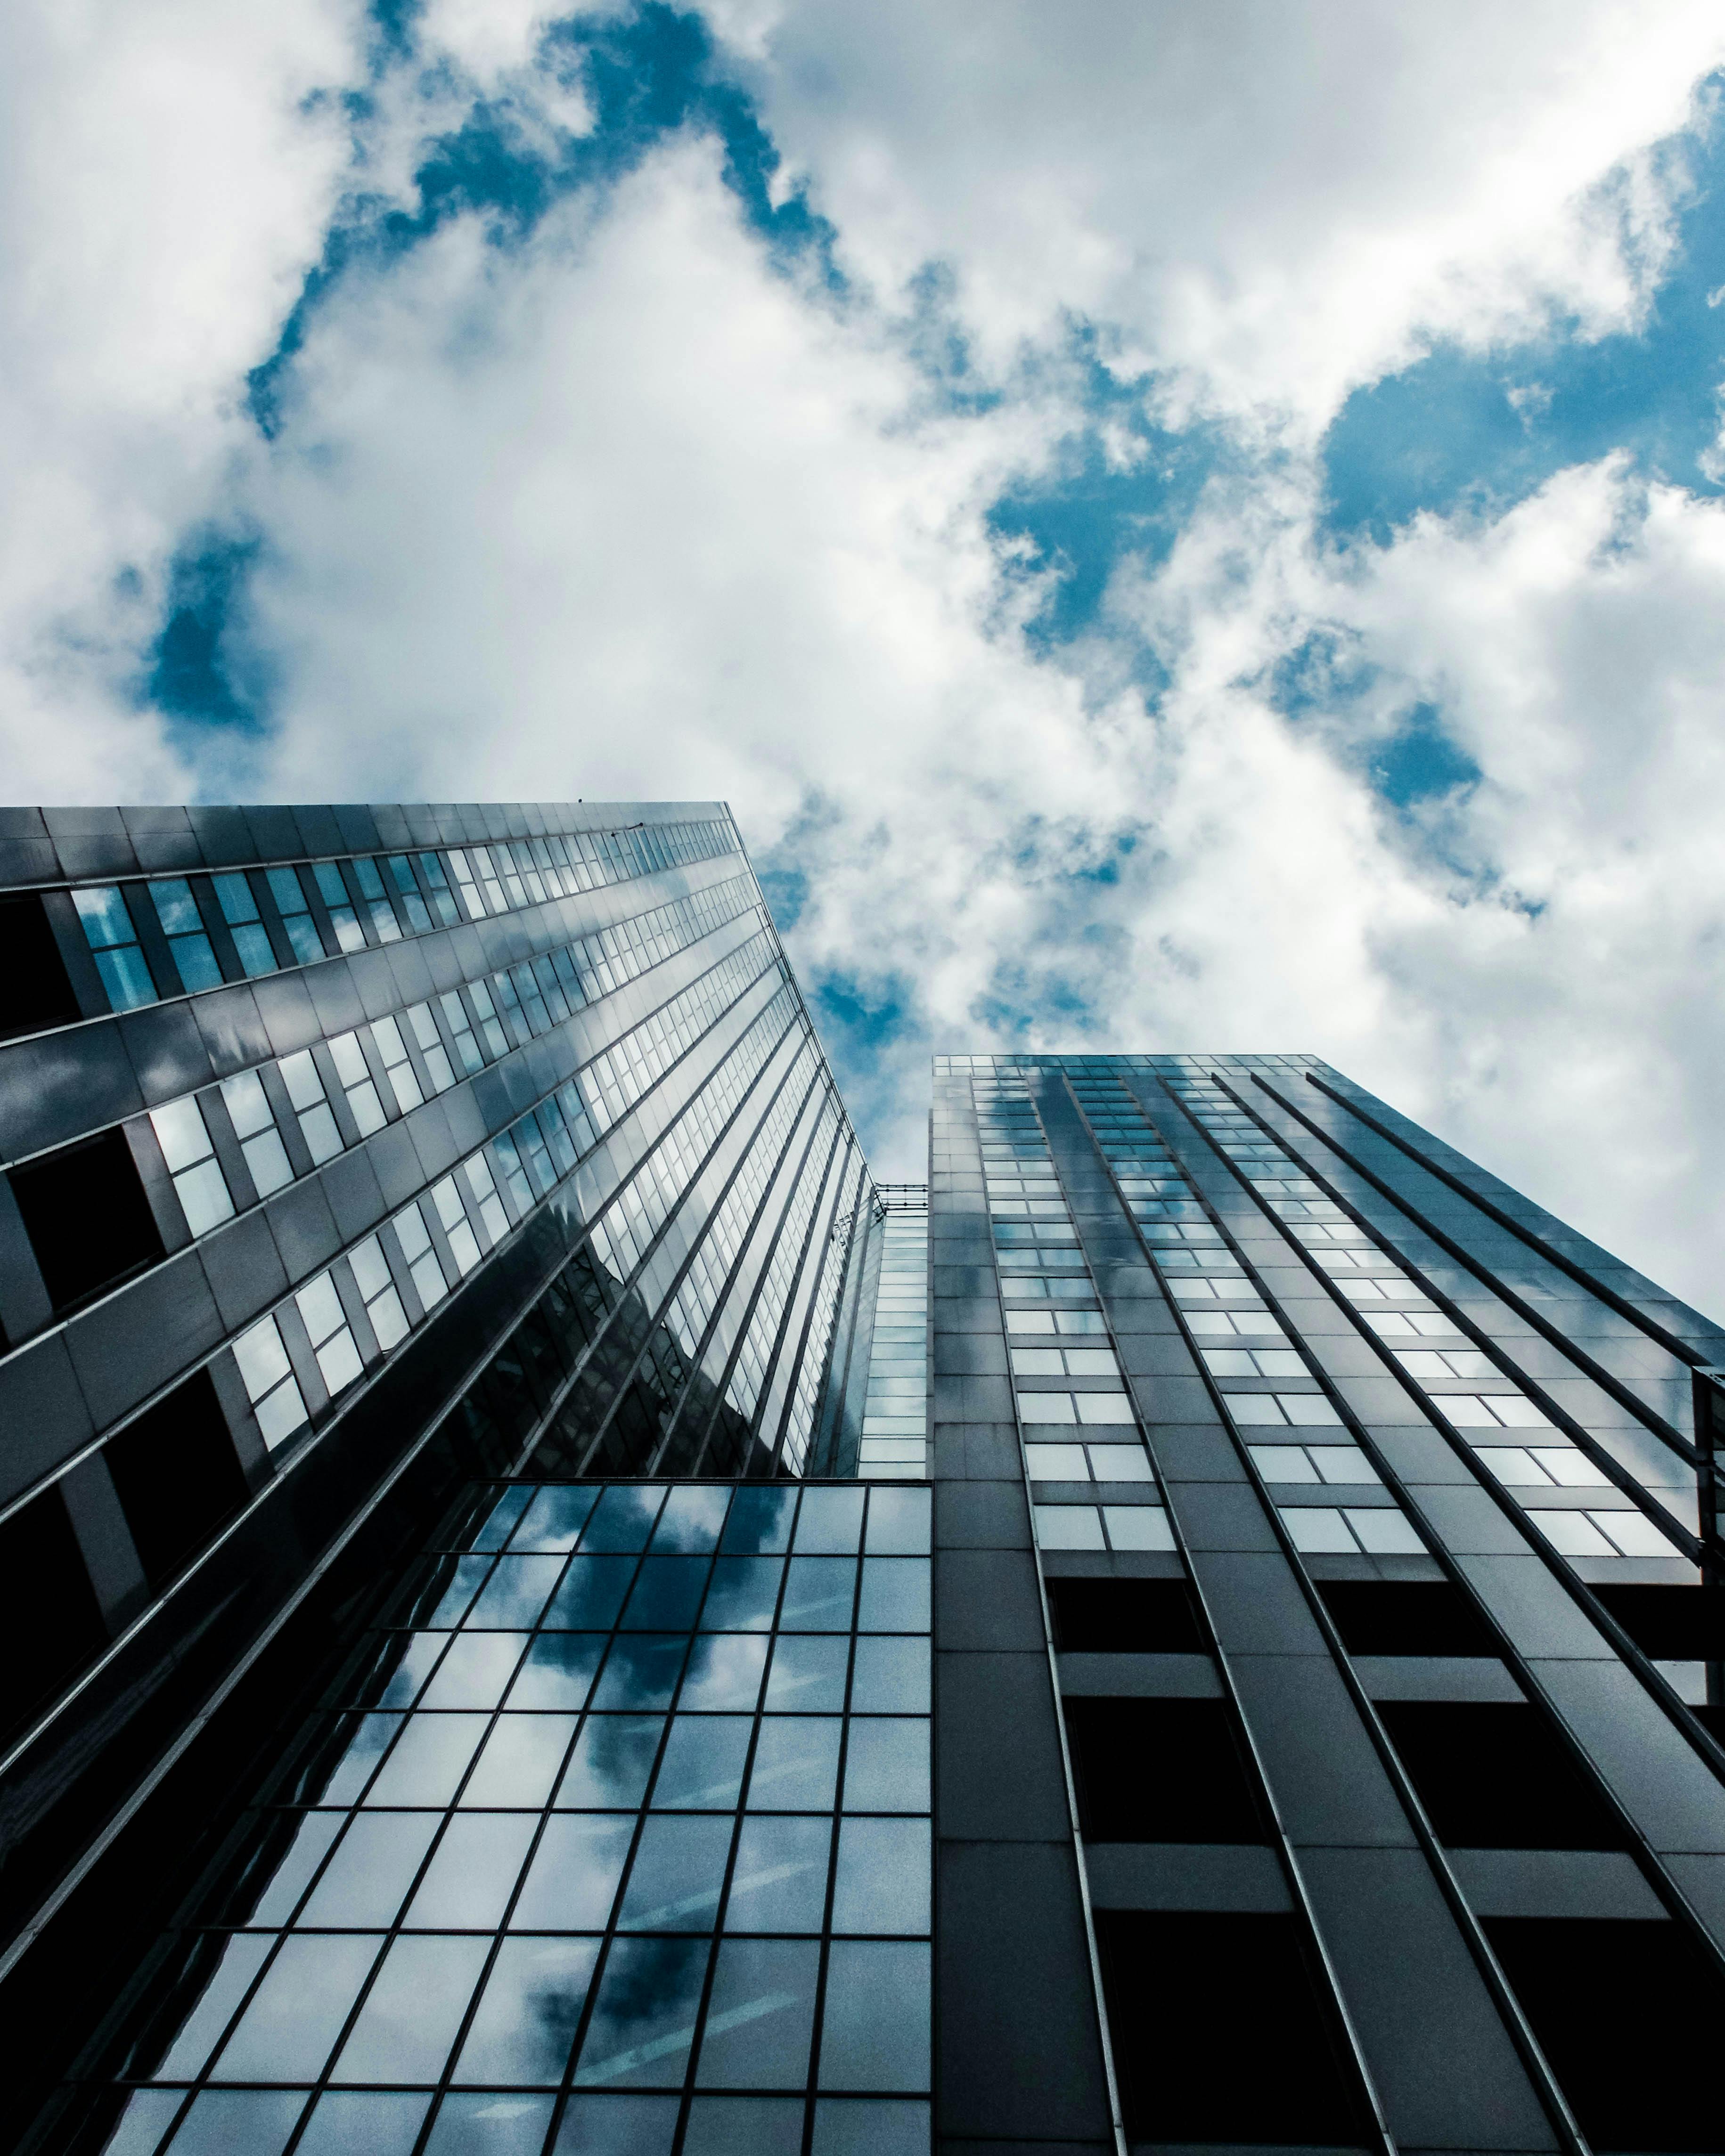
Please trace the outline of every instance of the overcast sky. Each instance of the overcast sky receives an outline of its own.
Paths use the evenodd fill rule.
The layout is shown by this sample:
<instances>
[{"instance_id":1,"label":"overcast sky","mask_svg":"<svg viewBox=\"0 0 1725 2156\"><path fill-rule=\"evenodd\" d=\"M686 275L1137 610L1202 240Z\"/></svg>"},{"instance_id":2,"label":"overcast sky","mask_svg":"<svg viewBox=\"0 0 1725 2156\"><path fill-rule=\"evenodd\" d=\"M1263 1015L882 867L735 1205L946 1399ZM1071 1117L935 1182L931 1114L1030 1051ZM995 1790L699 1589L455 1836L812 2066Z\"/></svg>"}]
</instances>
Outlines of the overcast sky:
<instances>
[{"instance_id":1,"label":"overcast sky","mask_svg":"<svg viewBox=\"0 0 1725 2156\"><path fill-rule=\"evenodd\" d=\"M1706 1308L1724 1308L1725 1186L1725 20L1715 0L735 0L569 13L528 0L13 0L0 23L0 755L13 800L726 797L748 839L882 1174L919 1174L931 1049L1260 1049L1321 1053Z\"/></svg>"}]
</instances>

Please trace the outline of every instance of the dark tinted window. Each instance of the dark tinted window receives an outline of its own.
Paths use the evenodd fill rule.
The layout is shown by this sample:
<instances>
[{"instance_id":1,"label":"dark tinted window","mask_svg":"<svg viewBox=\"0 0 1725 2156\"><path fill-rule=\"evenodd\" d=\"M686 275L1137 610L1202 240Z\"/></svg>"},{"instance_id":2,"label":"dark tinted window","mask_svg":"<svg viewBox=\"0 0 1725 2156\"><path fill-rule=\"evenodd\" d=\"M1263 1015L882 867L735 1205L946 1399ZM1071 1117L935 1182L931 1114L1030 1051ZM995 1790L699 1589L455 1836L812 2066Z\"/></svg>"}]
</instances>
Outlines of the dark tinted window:
<instances>
[{"instance_id":1,"label":"dark tinted window","mask_svg":"<svg viewBox=\"0 0 1725 2156\"><path fill-rule=\"evenodd\" d=\"M110 1441L104 1453L146 1573L152 1586L165 1584L245 1501L247 1488L212 1382L206 1372L199 1372Z\"/></svg>"},{"instance_id":2,"label":"dark tinted window","mask_svg":"<svg viewBox=\"0 0 1725 2156\"><path fill-rule=\"evenodd\" d=\"M1093 1652L1189 1653L1207 1651L1187 1584L1177 1578L1141 1580L1053 1578L1048 1583L1056 1645L1061 1650Z\"/></svg>"},{"instance_id":3,"label":"dark tinted window","mask_svg":"<svg viewBox=\"0 0 1725 2156\"><path fill-rule=\"evenodd\" d=\"M1350 1655L1496 1656L1501 1651L1484 1623L1460 1590L1449 1582L1333 1581L1319 1583L1319 1591Z\"/></svg>"},{"instance_id":4,"label":"dark tinted window","mask_svg":"<svg viewBox=\"0 0 1725 2156\"><path fill-rule=\"evenodd\" d=\"M1305 1960L1295 1919L1286 1916L1103 1912L1096 1917L1112 2043L1129 2138L1137 2143L1346 2145L1367 2138L1352 2071L1335 2041Z\"/></svg>"},{"instance_id":5,"label":"dark tinted window","mask_svg":"<svg viewBox=\"0 0 1725 2156\"><path fill-rule=\"evenodd\" d=\"M117 1128L59 1149L10 1171L12 1185L52 1304L58 1313L80 1303L162 1255L164 1250L126 1137Z\"/></svg>"},{"instance_id":6,"label":"dark tinted window","mask_svg":"<svg viewBox=\"0 0 1725 2156\"><path fill-rule=\"evenodd\" d=\"M80 1014L40 898L35 893L0 898L0 1037L71 1023Z\"/></svg>"},{"instance_id":7,"label":"dark tinted window","mask_svg":"<svg viewBox=\"0 0 1725 2156\"><path fill-rule=\"evenodd\" d=\"M1267 1838L1259 1804L1226 1706L1220 1700L1110 1698L1074 1698L1065 1704L1083 1830L1092 1840L1126 1841L1258 1843Z\"/></svg>"},{"instance_id":8,"label":"dark tinted window","mask_svg":"<svg viewBox=\"0 0 1725 2156\"><path fill-rule=\"evenodd\" d=\"M1645 1584L1595 1586L1594 1594L1643 1651L1656 1660L1725 1660L1725 1593L1716 1587Z\"/></svg>"},{"instance_id":9,"label":"dark tinted window","mask_svg":"<svg viewBox=\"0 0 1725 2156\"><path fill-rule=\"evenodd\" d=\"M1713 2076L1696 2066L1716 2055L1719 2028L1725 2024L1725 1979L1675 1922L1487 1919L1485 1928L1585 2135L1597 2150L1725 2151L1725 2123Z\"/></svg>"},{"instance_id":10,"label":"dark tinted window","mask_svg":"<svg viewBox=\"0 0 1725 2156\"><path fill-rule=\"evenodd\" d=\"M0 1523L0 1635L8 1644L0 1659L0 1727L10 1729L44 1704L106 1642L106 1630L60 1495L53 1488Z\"/></svg>"},{"instance_id":11,"label":"dark tinted window","mask_svg":"<svg viewBox=\"0 0 1725 2156\"><path fill-rule=\"evenodd\" d=\"M1377 1708L1439 1840L1455 1847L1613 1849L1622 1845L1621 1831L1560 1740L1537 1709L1529 1705L1388 1701Z\"/></svg>"}]
</instances>

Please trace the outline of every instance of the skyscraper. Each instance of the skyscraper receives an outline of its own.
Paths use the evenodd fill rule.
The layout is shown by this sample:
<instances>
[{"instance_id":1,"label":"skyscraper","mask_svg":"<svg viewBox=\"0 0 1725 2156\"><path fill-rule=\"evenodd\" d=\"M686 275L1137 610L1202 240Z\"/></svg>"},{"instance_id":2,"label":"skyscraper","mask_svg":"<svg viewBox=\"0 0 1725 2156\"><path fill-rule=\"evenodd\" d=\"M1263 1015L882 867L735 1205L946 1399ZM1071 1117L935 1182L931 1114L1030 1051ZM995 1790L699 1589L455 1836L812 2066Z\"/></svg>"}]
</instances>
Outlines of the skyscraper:
<instances>
[{"instance_id":1,"label":"skyscraper","mask_svg":"<svg viewBox=\"0 0 1725 2156\"><path fill-rule=\"evenodd\" d=\"M927 1188L872 1179L723 807L15 813L4 831L12 1045L0 1050L0 1361L11 1512L0 1521L11 1732L0 1773L11 2138L30 2150L767 2156L1245 2148L1698 2151L1725 2148L1708 2063L1725 1997L1715 1327L1309 1055L937 1058Z\"/></svg>"}]
</instances>

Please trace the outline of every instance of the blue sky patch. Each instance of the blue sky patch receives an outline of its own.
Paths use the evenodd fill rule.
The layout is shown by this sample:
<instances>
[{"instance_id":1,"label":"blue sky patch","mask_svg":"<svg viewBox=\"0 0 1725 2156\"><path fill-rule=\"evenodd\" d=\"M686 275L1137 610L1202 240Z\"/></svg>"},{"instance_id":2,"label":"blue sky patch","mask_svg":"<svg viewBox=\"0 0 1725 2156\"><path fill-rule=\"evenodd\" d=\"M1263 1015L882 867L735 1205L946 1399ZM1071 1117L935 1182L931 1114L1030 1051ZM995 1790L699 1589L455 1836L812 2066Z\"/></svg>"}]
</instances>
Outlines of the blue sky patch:
<instances>
[{"instance_id":1,"label":"blue sky patch","mask_svg":"<svg viewBox=\"0 0 1725 2156\"><path fill-rule=\"evenodd\" d=\"M142 690L147 700L175 720L201 727L255 729L263 722L261 691L255 665L236 651L229 629L260 554L259 539L206 531L192 536L171 565L162 625L147 655L148 670Z\"/></svg>"},{"instance_id":2,"label":"blue sky patch","mask_svg":"<svg viewBox=\"0 0 1725 2156\"><path fill-rule=\"evenodd\" d=\"M989 511L989 528L996 539L1022 544L1035 573L1053 573L1047 597L1030 629L1032 644L1048 650L1082 635L1096 623L1111 575L1124 557L1133 557L1153 568L1166 560L1208 482L1238 461L1219 432L1199 426L1179 434L1160 429L1146 413L1146 382L1120 380L1104 365L1094 330L1076 328L1070 357L1080 370L1084 400L1094 424L1068 443L1057 470L1006 490ZM1104 429L1126 434L1135 454L1127 469L1110 454Z\"/></svg>"},{"instance_id":3,"label":"blue sky patch","mask_svg":"<svg viewBox=\"0 0 1725 2156\"><path fill-rule=\"evenodd\" d=\"M1684 140L1694 190L1678 220L1677 246L1640 331L1586 341L1571 322L1525 344L1482 353L1445 343L1400 372L1354 392L1331 424L1321 452L1326 510L1320 530L1331 539L1385 544L1419 513L1498 515L1534 492L1558 471L1624 449L1644 473L1707 495L1721 490L1700 462L1720 431L1719 386L1725 377L1725 307L1717 298L1725 280L1725 129L1718 141Z\"/></svg>"},{"instance_id":4,"label":"blue sky patch","mask_svg":"<svg viewBox=\"0 0 1725 2156\"><path fill-rule=\"evenodd\" d=\"M1372 784L1381 797L1398 808L1408 809L1478 782L1482 775L1479 767L1444 733L1436 707L1424 703L1414 707L1397 734L1372 751L1368 767Z\"/></svg>"},{"instance_id":5,"label":"blue sky patch","mask_svg":"<svg viewBox=\"0 0 1725 2156\"><path fill-rule=\"evenodd\" d=\"M821 976L809 998L814 1015L823 1032L832 1030L842 1034L850 1055L862 1056L879 1050L906 1030L908 1009L914 993L907 983L899 982L881 991L868 991L854 978L837 973Z\"/></svg>"},{"instance_id":6,"label":"blue sky patch","mask_svg":"<svg viewBox=\"0 0 1725 2156\"><path fill-rule=\"evenodd\" d=\"M811 259L831 290L843 289L833 264L833 232L796 187L775 203L772 187L780 161L746 93L726 74L709 30L700 18L651 0L631 15L608 22L574 14L550 24L541 39L541 62L579 79L594 119L590 131L576 133L536 121L530 129L511 104L476 98L459 126L430 142L414 177L417 206L406 210L358 189L348 200L282 328L275 349L247 377L248 408L263 434L273 439L282 427L285 382L316 315L349 271L403 255L463 214L483 218L494 244L510 245L529 237L555 203L584 189L615 184L668 136L692 126L711 132L724 146L723 175L749 225L780 268ZM378 10L389 63L408 69L419 64L412 44L418 10L404 5ZM363 172L369 101L353 105L357 159Z\"/></svg>"},{"instance_id":7,"label":"blue sky patch","mask_svg":"<svg viewBox=\"0 0 1725 2156\"><path fill-rule=\"evenodd\" d=\"M797 926L810 896L809 877L806 869L783 860L775 865L756 864L756 876L775 925L782 937Z\"/></svg>"}]
</instances>

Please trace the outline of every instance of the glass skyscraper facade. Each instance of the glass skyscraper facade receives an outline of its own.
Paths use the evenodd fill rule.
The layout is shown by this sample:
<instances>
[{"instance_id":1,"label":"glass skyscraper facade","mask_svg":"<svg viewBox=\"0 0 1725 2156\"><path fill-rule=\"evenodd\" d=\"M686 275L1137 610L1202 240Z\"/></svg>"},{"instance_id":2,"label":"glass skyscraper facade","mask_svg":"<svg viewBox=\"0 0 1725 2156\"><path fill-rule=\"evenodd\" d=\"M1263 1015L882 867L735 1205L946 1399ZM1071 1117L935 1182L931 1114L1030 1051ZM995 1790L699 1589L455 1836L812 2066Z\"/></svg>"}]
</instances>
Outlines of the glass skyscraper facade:
<instances>
[{"instance_id":1,"label":"glass skyscraper facade","mask_svg":"<svg viewBox=\"0 0 1725 2156\"><path fill-rule=\"evenodd\" d=\"M0 1973L11 2056L0 2141L32 2151L409 2156L925 2156L1189 2149L1725 2151L1711 2056L1725 2015L1725 1652L1713 1451L1725 1430L1722 1332L1312 1056L937 1057L926 1186L872 1178L723 804L3 814L0 818L0 1408L6 1738L0 1759Z\"/></svg>"},{"instance_id":2,"label":"glass skyscraper facade","mask_svg":"<svg viewBox=\"0 0 1725 2156\"><path fill-rule=\"evenodd\" d=\"M250 1748L260 1707L345 1647L358 1609L439 1535L457 1571L531 1478L620 1490L579 1532L512 1546L471 1620L435 1596L401 1633L379 1599L364 1620L393 1703L440 1625L496 1630L496 1595L569 1560L569 1585L508 1624L569 1659L552 1691L524 1671L499 1726L542 1750L562 1736L595 1648L590 1755L635 1747L675 1699L673 1758L708 1735L765 1815L783 1733L735 1757L747 1670L777 1640L763 1712L780 1712L798 1654L826 1659L812 1688L847 1820L823 1878L852 1879L855 1846L928 1827L912 1772L909 1826L860 1819L863 1755L893 1737L884 1721L850 1741L850 1640L859 1640L855 1712L879 1713L892 1654L927 1656L926 1630L892 1647L883 1582L928 1562L927 1492L832 1526L782 1506L811 1468L834 1340L869 1337L887 1219L729 814L720 803L7 812L0 819L7 982L0 994L0 1384L5 1860L0 1879L19 2034L35 2025L51 2051L85 1992L80 1897L105 1905L98 1961L151 1897L136 1859ZM832 2088L842 1969L892 1944L841 1887L811 1912L823 2005L805 2016ZM780 1507L708 1527L630 1509L630 1486L759 1484ZM323 1806L295 1847L308 1850L394 1707L361 1717L348 1764L268 1803ZM677 1626L736 1671L729 1712L706 1723L723 1686L664 1675ZM460 1651L378 1789L395 1790L408 1750L472 1727L440 1717ZM188 2112L182 2145L266 2145L265 2126L219 2126L220 2103ZM526 1803L492 1763L445 1801ZM873 1480L920 1478L922 1448L901 1446ZM747 1610L722 1598L755 1534ZM634 1948L605 1949L595 2012L604 2003ZM304 1964L329 2000L328 1946ZM864 1504L852 1445L844 1505ZM417 1947L393 1971L453 1952Z\"/></svg>"},{"instance_id":3,"label":"glass skyscraper facade","mask_svg":"<svg viewBox=\"0 0 1725 2156\"><path fill-rule=\"evenodd\" d=\"M1725 2011L1725 1831L1713 1390L1721 1331L1313 1057L1231 1055L937 1059L930 1189L935 1568L937 1970L936 2123L954 2144L1718 2150L1725 2116L1712 2082L1676 2062L1710 2055Z\"/></svg>"}]
</instances>

